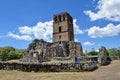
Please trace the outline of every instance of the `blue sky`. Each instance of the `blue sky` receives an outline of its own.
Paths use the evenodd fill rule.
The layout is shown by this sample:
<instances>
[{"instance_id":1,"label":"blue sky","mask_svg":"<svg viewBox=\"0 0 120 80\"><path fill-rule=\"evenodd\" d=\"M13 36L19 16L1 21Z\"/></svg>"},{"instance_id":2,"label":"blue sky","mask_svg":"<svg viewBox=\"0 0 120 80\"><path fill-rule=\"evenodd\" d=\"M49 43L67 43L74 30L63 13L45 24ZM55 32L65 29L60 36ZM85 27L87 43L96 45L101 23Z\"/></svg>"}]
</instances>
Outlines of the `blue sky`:
<instances>
[{"instance_id":1,"label":"blue sky","mask_svg":"<svg viewBox=\"0 0 120 80\"><path fill-rule=\"evenodd\" d=\"M32 42L32 40L36 38L41 39L41 38L47 41L52 41L52 23L53 15L62 12L67 12L73 17L74 21L75 40L81 43L85 51L86 49L90 52L91 48L95 48L95 50L98 50L101 46L105 46L107 48L114 48L120 47L120 0L0 0L0 47L8 46L12 46L19 49L26 49L31 42Z\"/></svg>"}]
</instances>

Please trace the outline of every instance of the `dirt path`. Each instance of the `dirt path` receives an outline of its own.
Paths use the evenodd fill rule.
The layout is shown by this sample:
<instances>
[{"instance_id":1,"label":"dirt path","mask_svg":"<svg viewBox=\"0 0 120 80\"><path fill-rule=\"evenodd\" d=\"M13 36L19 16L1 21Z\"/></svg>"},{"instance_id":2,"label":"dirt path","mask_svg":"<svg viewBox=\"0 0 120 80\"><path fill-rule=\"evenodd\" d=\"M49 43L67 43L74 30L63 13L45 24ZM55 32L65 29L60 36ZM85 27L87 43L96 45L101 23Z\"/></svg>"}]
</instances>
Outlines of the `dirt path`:
<instances>
[{"instance_id":1,"label":"dirt path","mask_svg":"<svg viewBox=\"0 0 120 80\"><path fill-rule=\"evenodd\" d=\"M120 80L120 61L113 61L110 65L106 66L103 66L96 70L97 71L92 72L94 77L93 78L92 80Z\"/></svg>"},{"instance_id":2,"label":"dirt path","mask_svg":"<svg viewBox=\"0 0 120 80\"><path fill-rule=\"evenodd\" d=\"M36 73L34 72L30 72L14 71L8 71L0 70L0 80L120 80L120 59L119 61L115 60L117 61L112 61L112 63L110 65L106 66L99 67L98 69L92 72L40 72Z\"/></svg>"}]
</instances>

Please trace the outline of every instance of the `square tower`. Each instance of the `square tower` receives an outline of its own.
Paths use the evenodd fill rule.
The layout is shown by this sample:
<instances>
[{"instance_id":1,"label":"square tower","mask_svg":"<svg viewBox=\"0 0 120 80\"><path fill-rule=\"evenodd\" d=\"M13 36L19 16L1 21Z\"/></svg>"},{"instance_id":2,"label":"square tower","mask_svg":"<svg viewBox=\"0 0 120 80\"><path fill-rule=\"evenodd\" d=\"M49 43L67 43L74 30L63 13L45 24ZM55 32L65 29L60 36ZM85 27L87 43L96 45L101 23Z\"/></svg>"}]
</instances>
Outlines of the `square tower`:
<instances>
[{"instance_id":1,"label":"square tower","mask_svg":"<svg viewBox=\"0 0 120 80\"><path fill-rule=\"evenodd\" d=\"M54 15L53 22L53 42L67 41L74 41L74 36L73 23L73 18L66 12L65 12L58 14Z\"/></svg>"}]
</instances>

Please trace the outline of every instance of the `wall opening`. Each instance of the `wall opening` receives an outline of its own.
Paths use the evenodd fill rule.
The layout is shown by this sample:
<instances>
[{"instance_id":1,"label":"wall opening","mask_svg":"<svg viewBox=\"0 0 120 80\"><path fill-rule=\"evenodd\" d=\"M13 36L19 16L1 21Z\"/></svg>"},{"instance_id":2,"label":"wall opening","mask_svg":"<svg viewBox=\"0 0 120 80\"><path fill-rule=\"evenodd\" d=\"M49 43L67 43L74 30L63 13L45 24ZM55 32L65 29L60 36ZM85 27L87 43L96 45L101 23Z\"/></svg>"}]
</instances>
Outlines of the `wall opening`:
<instances>
[{"instance_id":1,"label":"wall opening","mask_svg":"<svg viewBox=\"0 0 120 80\"><path fill-rule=\"evenodd\" d=\"M59 16L59 21L61 21L61 16Z\"/></svg>"},{"instance_id":2,"label":"wall opening","mask_svg":"<svg viewBox=\"0 0 120 80\"><path fill-rule=\"evenodd\" d=\"M59 32L63 31L61 29L61 25L59 28Z\"/></svg>"},{"instance_id":3,"label":"wall opening","mask_svg":"<svg viewBox=\"0 0 120 80\"><path fill-rule=\"evenodd\" d=\"M57 17L58 16L54 17L54 22L57 22Z\"/></svg>"},{"instance_id":4,"label":"wall opening","mask_svg":"<svg viewBox=\"0 0 120 80\"><path fill-rule=\"evenodd\" d=\"M65 21L65 15L63 15L63 21Z\"/></svg>"}]
</instances>

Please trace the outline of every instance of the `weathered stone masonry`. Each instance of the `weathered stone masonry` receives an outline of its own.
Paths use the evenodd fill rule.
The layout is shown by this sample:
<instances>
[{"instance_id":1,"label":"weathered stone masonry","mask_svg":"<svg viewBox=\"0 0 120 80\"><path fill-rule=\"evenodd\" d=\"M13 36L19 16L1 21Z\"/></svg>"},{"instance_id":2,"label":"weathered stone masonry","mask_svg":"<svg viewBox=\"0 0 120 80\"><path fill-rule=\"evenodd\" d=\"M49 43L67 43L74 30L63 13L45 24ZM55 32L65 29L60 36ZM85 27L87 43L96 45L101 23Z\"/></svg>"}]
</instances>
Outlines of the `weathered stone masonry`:
<instances>
[{"instance_id":1,"label":"weathered stone masonry","mask_svg":"<svg viewBox=\"0 0 120 80\"><path fill-rule=\"evenodd\" d=\"M97 67L96 63L92 62L80 63L49 63L51 64L47 63L48 64L40 63L18 63L12 62L14 63L8 62L0 62L0 70L18 70L30 72L32 71L36 72L47 71L57 72L64 71L88 71L95 70Z\"/></svg>"},{"instance_id":2,"label":"weathered stone masonry","mask_svg":"<svg viewBox=\"0 0 120 80\"><path fill-rule=\"evenodd\" d=\"M74 36L73 23L73 18L70 16L71 15L66 12L62 12L64 13L55 14L53 20L53 42L66 41L74 41Z\"/></svg>"},{"instance_id":3,"label":"weathered stone masonry","mask_svg":"<svg viewBox=\"0 0 120 80\"><path fill-rule=\"evenodd\" d=\"M46 42L42 40L35 39L29 46L26 52L24 53L22 58L21 59L22 62L36 62L34 63L39 62L49 61L49 60L61 57L62 58L68 57L70 59L75 59L73 58L78 57L82 55L83 54L82 52L82 48L81 44L76 42L70 41L65 41L52 43Z\"/></svg>"}]
</instances>

